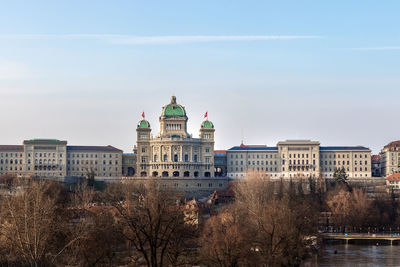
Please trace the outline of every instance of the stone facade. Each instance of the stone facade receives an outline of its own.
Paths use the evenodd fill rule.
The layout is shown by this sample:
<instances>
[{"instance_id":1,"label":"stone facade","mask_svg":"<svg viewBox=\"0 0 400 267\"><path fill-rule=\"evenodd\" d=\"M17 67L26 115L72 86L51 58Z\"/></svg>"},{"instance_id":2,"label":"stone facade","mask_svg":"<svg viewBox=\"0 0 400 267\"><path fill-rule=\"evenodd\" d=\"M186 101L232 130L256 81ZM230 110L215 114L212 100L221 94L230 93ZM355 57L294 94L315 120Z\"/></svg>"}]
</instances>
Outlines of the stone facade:
<instances>
[{"instance_id":1,"label":"stone facade","mask_svg":"<svg viewBox=\"0 0 400 267\"><path fill-rule=\"evenodd\" d=\"M371 166L372 176L375 177L381 177L381 160L380 155L372 155L371 160Z\"/></svg>"},{"instance_id":2,"label":"stone facade","mask_svg":"<svg viewBox=\"0 0 400 267\"><path fill-rule=\"evenodd\" d=\"M136 153L124 153L122 156L122 175L125 177L132 177L136 175L137 161Z\"/></svg>"},{"instance_id":3,"label":"stone facade","mask_svg":"<svg viewBox=\"0 0 400 267\"><path fill-rule=\"evenodd\" d=\"M6 145L0 146L0 174L9 173L15 174L19 176L30 175L39 177L58 178L63 178L67 176L84 177L89 172L94 172L97 177L122 177L122 151L111 146L68 146L66 141L62 141L54 139L33 139L31 140L25 140L21 146Z\"/></svg>"},{"instance_id":4,"label":"stone facade","mask_svg":"<svg viewBox=\"0 0 400 267\"><path fill-rule=\"evenodd\" d=\"M141 177L160 177L164 178L173 177L185 177L189 178L206 177L214 177L214 125L207 119L201 125L199 138L193 138L187 131L187 124L188 118L184 107L176 103L176 97L172 96L170 103L162 108L162 113L159 118L160 128L160 132L154 138L151 134L150 123L143 118L138 124L137 129L137 145L135 151L137 155L137 175Z\"/></svg>"},{"instance_id":5,"label":"stone facade","mask_svg":"<svg viewBox=\"0 0 400 267\"><path fill-rule=\"evenodd\" d=\"M350 178L371 178L371 149L360 146L347 147L343 146L320 146L320 142L307 140L287 140L289 141L279 142L276 147L258 146L250 146L242 145L237 147L233 147L227 151L227 157L228 177L233 178L240 178L244 176L246 172L254 170L263 172L271 177L276 178L308 177L312 176L316 177L321 174L324 178L333 178L334 170L343 167L346 171Z\"/></svg>"},{"instance_id":6,"label":"stone facade","mask_svg":"<svg viewBox=\"0 0 400 267\"><path fill-rule=\"evenodd\" d=\"M400 141L393 141L388 144L381 150L380 155L381 174L383 177L387 177L392 174L400 172Z\"/></svg>"},{"instance_id":7,"label":"stone facade","mask_svg":"<svg viewBox=\"0 0 400 267\"><path fill-rule=\"evenodd\" d=\"M214 157L215 175L217 177L226 177L227 173L227 155L226 150L215 150L214 153Z\"/></svg>"}]
</instances>

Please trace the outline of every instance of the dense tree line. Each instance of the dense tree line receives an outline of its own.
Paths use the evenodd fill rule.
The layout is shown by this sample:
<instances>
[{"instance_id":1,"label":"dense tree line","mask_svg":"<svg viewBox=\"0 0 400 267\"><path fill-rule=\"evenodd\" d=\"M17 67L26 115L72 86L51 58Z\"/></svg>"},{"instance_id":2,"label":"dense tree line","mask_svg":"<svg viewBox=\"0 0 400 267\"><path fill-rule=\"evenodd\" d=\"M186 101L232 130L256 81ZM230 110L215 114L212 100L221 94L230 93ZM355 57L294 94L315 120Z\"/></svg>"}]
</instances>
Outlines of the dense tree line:
<instances>
[{"instance_id":1,"label":"dense tree line","mask_svg":"<svg viewBox=\"0 0 400 267\"><path fill-rule=\"evenodd\" d=\"M217 207L204 205L199 211L200 219L206 210L213 215L196 224L186 223L184 197L160 186L156 181L150 179L146 184L126 183L111 183L103 191L95 190L93 181L80 183L72 187L51 181L37 181L33 179L21 179L8 175L0 176L0 265L13 266L190 266L298 266L310 252L312 240L325 225L319 221L320 212L330 212L330 226L348 231L353 229L366 232L375 229L397 229L399 222L399 208L397 199L393 193L382 193L371 198L364 189L348 186L345 176L330 183L321 178L313 178L286 180L275 180L256 172L247 174L246 179L233 183L234 202Z\"/></svg>"},{"instance_id":2,"label":"dense tree line","mask_svg":"<svg viewBox=\"0 0 400 267\"><path fill-rule=\"evenodd\" d=\"M0 197L0 266L57 266L61 265L78 266L111 266L118 265L141 266L176 266L187 263L185 254L192 252L186 248L195 247L192 241L196 239L196 227L185 223L179 196L170 194L167 190L161 190L155 182L149 181L146 185L117 183L109 185L104 192L95 191L87 182L78 185L70 191L60 183L49 181L22 180L5 175L0 179L3 186Z\"/></svg>"}]
</instances>

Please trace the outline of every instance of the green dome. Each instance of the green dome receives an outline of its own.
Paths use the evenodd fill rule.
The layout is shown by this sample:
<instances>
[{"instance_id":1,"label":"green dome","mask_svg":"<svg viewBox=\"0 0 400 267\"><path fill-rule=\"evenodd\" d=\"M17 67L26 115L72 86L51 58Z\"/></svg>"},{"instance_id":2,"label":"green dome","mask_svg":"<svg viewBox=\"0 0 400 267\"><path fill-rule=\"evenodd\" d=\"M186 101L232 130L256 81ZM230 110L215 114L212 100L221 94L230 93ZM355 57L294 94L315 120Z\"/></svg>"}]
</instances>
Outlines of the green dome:
<instances>
[{"instance_id":1,"label":"green dome","mask_svg":"<svg viewBox=\"0 0 400 267\"><path fill-rule=\"evenodd\" d=\"M150 123L146 120L142 120L138 123L137 128L150 128Z\"/></svg>"},{"instance_id":2,"label":"green dome","mask_svg":"<svg viewBox=\"0 0 400 267\"><path fill-rule=\"evenodd\" d=\"M171 103L164 107L162 112L162 116L169 116L167 117L174 116L178 116L182 117L186 116L186 113L184 107L176 103L176 97L174 96L172 96L171 101Z\"/></svg>"},{"instance_id":3,"label":"green dome","mask_svg":"<svg viewBox=\"0 0 400 267\"><path fill-rule=\"evenodd\" d=\"M201 128L211 129L215 127L214 126L212 122L207 120L205 122L204 120L201 126Z\"/></svg>"}]
</instances>

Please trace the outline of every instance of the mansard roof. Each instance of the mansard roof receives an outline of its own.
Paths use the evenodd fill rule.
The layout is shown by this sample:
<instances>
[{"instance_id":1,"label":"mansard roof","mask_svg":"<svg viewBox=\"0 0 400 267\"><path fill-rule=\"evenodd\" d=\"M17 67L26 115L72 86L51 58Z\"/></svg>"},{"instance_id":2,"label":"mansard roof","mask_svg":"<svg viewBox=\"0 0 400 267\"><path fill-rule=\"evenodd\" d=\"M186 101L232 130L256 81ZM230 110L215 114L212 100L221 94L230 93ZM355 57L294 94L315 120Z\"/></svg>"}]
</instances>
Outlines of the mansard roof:
<instances>
[{"instance_id":1,"label":"mansard roof","mask_svg":"<svg viewBox=\"0 0 400 267\"><path fill-rule=\"evenodd\" d=\"M97 151L114 152L121 152L123 151L119 149L109 145L107 146L67 146L67 151Z\"/></svg>"},{"instance_id":2,"label":"mansard roof","mask_svg":"<svg viewBox=\"0 0 400 267\"><path fill-rule=\"evenodd\" d=\"M360 146L320 146L320 151L370 151L370 149L366 147ZM277 151L279 147L269 147L260 145L258 146L242 145L240 146L236 146L229 149L228 151Z\"/></svg>"},{"instance_id":3,"label":"mansard roof","mask_svg":"<svg viewBox=\"0 0 400 267\"><path fill-rule=\"evenodd\" d=\"M383 147L385 148L389 148L389 149L393 148L397 148L400 147L400 140L396 141L393 141Z\"/></svg>"},{"instance_id":4,"label":"mansard roof","mask_svg":"<svg viewBox=\"0 0 400 267\"><path fill-rule=\"evenodd\" d=\"M227 150L230 151L278 151L278 148L276 147L258 146L236 146L229 149Z\"/></svg>"},{"instance_id":5,"label":"mansard roof","mask_svg":"<svg viewBox=\"0 0 400 267\"><path fill-rule=\"evenodd\" d=\"M360 146L320 146L320 151L349 151L353 150L354 151L370 151L370 149L366 147Z\"/></svg>"},{"instance_id":6,"label":"mansard roof","mask_svg":"<svg viewBox=\"0 0 400 267\"><path fill-rule=\"evenodd\" d=\"M0 145L0 151L23 151L24 149L23 145Z\"/></svg>"}]
</instances>

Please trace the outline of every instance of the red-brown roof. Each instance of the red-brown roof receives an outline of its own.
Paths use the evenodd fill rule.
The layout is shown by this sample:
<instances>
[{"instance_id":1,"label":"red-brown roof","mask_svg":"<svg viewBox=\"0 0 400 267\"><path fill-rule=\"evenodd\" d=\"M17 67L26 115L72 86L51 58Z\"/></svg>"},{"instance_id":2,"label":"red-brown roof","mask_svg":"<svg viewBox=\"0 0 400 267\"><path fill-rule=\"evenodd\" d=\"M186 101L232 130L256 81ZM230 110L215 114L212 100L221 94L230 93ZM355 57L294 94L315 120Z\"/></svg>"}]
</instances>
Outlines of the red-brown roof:
<instances>
[{"instance_id":1,"label":"red-brown roof","mask_svg":"<svg viewBox=\"0 0 400 267\"><path fill-rule=\"evenodd\" d=\"M24 149L23 145L0 145L0 151L23 151Z\"/></svg>"},{"instance_id":2,"label":"red-brown roof","mask_svg":"<svg viewBox=\"0 0 400 267\"><path fill-rule=\"evenodd\" d=\"M211 197L214 198L224 198L229 197L227 198L232 198L234 197L234 193L233 190L229 189L224 189L226 190L216 190L212 193Z\"/></svg>"},{"instance_id":3,"label":"red-brown roof","mask_svg":"<svg viewBox=\"0 0 400 267\"><path fill-rule=\"evenodd\" d=\"M396 181L400 180L400 173L395 173L391 175L386 178L386 180L391 181Z\"/></svg>"},{"instance_id":4,"label":"red-brown roof","mask_svg":"<svg viewBox=\"0 0 400 267\"><path fill-rule=\"evenodd\" d=\"M214 150L214 154L226 154L226 150Z\"/></svg>"},{"instance_id":5,"label":"red-brown roof","mask_svg":"<svg viewBox=\"0 0 400 267\"><path fill-rule=\"evenodd\" d=\"M371 159L372 163L379 163L380 161L380 157L381 159L380 155L372 155Z\"/></svg>"},{"instance_id":6,"label":"red-brown roof","mask_svg":"<svg viewBox=\"0 0 400 267\"><path fill-rule=\"evenodd\" d=\"M396 141L391 142L385 146L385 148L389 148L400 147L400 140Z\"/></svg>"}]
</instances>

